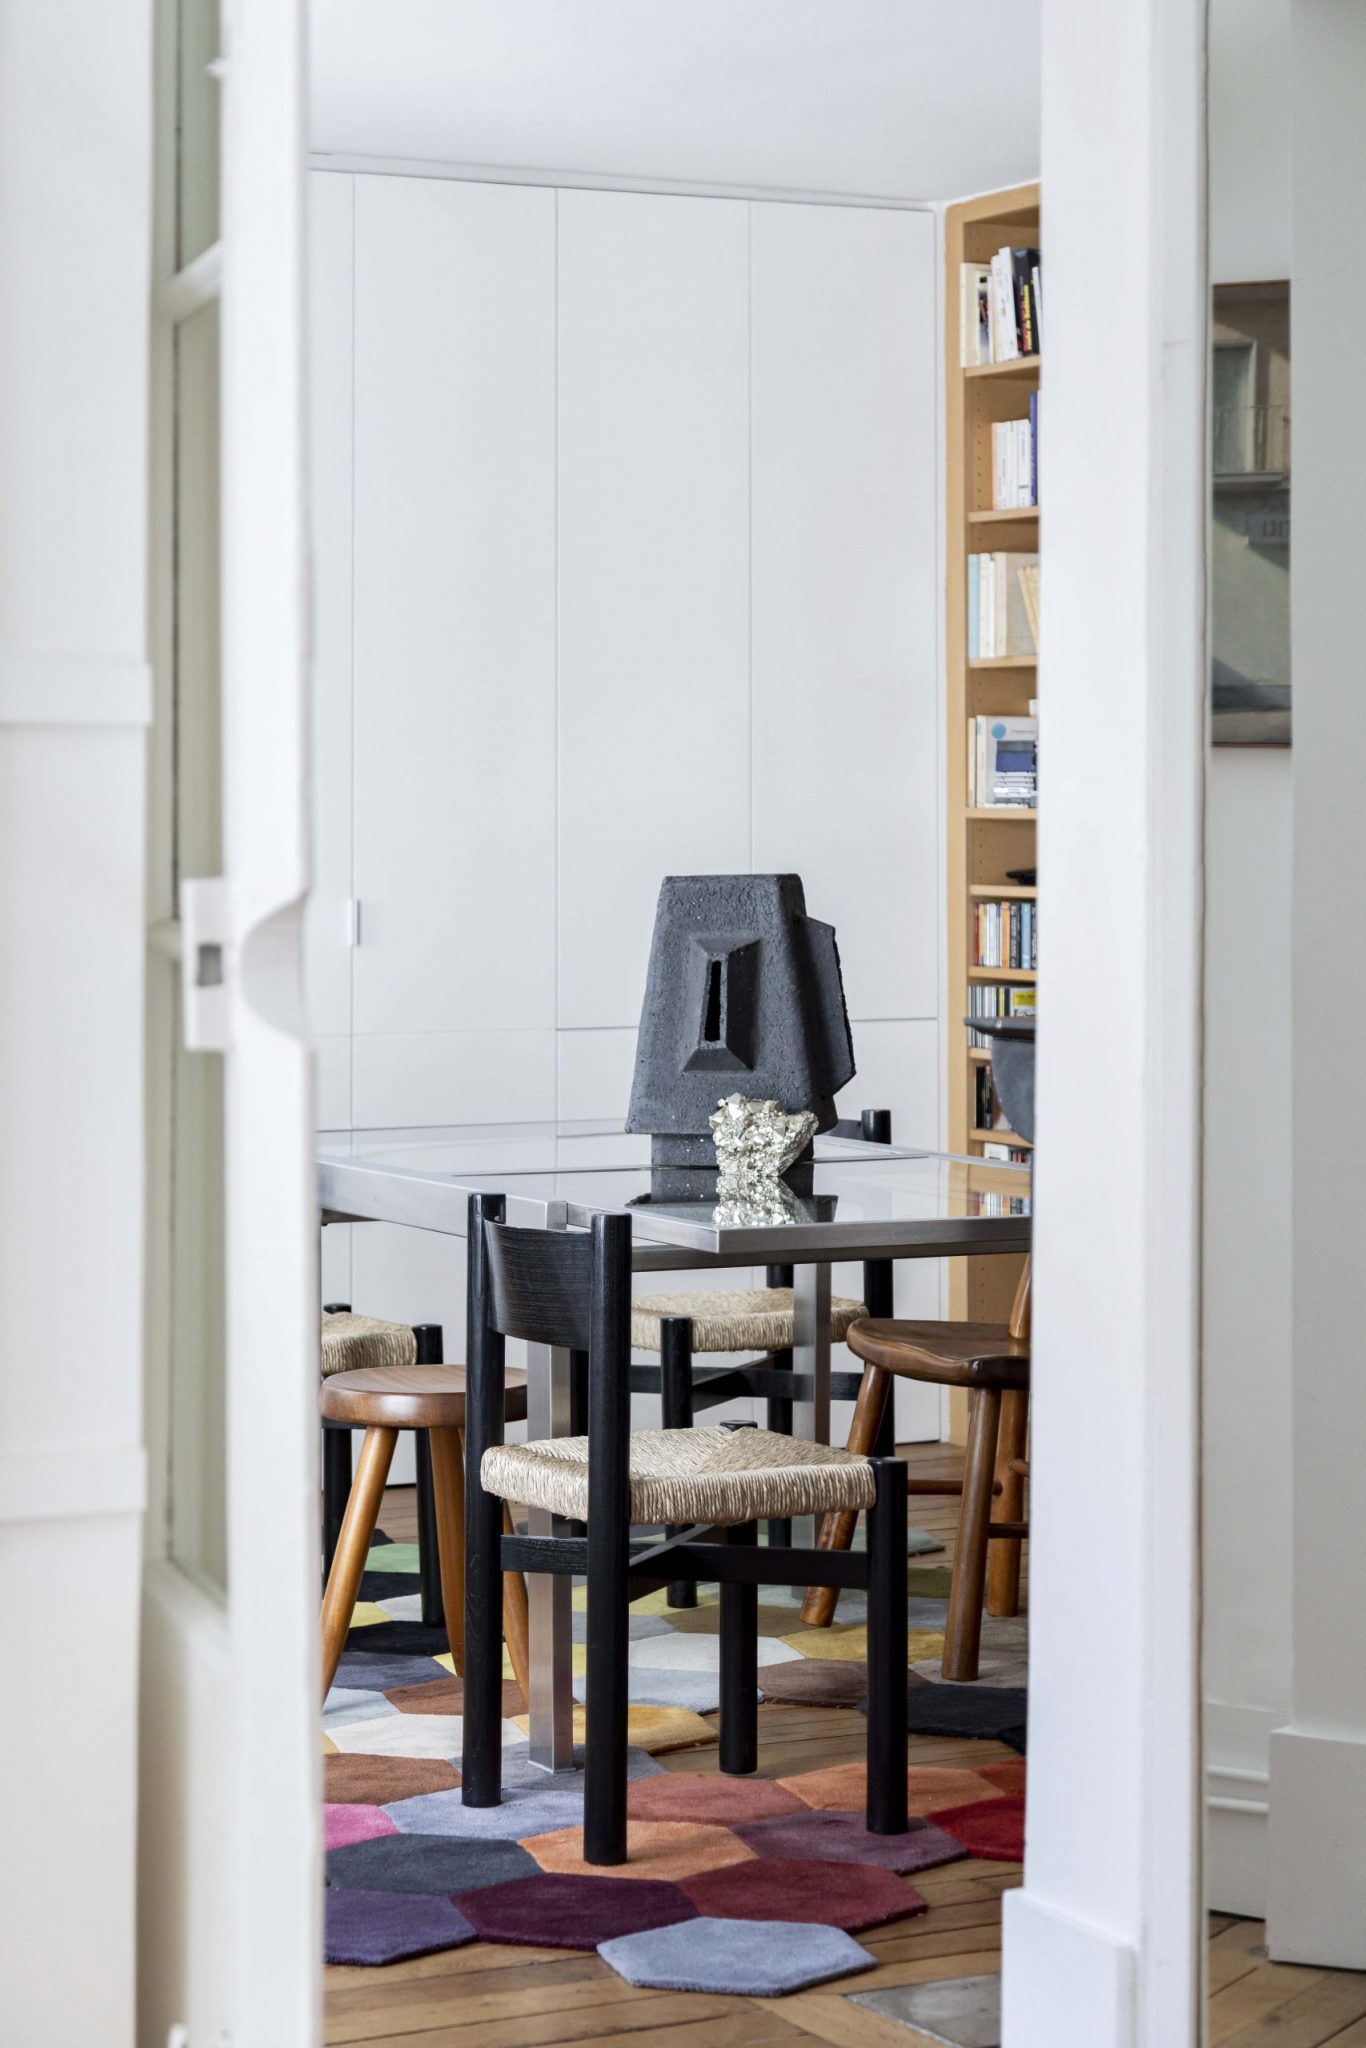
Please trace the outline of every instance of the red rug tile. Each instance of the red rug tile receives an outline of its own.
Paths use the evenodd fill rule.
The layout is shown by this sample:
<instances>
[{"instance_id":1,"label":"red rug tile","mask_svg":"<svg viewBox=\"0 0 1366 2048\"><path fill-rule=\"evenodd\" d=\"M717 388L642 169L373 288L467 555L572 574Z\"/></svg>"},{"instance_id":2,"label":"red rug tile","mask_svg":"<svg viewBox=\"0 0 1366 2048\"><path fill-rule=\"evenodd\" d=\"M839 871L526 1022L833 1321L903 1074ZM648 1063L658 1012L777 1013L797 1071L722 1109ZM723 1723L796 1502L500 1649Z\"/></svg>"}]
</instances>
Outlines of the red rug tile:
<instances>
[{"instance_id":1,"label":"red rug tile","mask_svg":"<svg viewBox=\"0 0 1366 2048\"><path fill-rule=\"evenodd\" d=\"M806 1811L799 1797L774 1781L761 1778L663 1772L656 1776L638 1780L628 1787L628 1816L633 1820L675 1821L727 1825Z\"/></svg>"},{"instance_id":2,"label":"red rug tile","mask_svg":"<svg viewBox=\"0 0 1366 2048\"><path fill-rule=\"evenodd\" d=\"M1018 1862L1024 1858L1024 1797L1011 1795L966 1806L937 1811L930 1816L933 1822L962 1844L974 1856L995 1860Z\"/></svg>"},{"instance_id":3,"label":"red rug tile","mask_svg":"<svg viewBox=\"0 0 1366 2048\"><path fill-rule=\"evenodd\" d=\"M673 1925L695 1917L696 1909L680 1888L671 1882L631 1880L609 1875L585 1876L544 1872L457 1896L456 1902L480 1939L503 1944L593 1950L603 1941L657 1927Z\"/></svg>"},{"instance_id":4,"label":"red rug tile","mask_svg":"<svg viewBox=\"0 0 1366 2048\"><path fill-rule=\"evenodd\" d=\"M978 1767L978 1774L1001 1791L1013 1795L1024 1795L1026 1788L1026 1764L1023 1758Z\"/></svg>"}]
</instances>

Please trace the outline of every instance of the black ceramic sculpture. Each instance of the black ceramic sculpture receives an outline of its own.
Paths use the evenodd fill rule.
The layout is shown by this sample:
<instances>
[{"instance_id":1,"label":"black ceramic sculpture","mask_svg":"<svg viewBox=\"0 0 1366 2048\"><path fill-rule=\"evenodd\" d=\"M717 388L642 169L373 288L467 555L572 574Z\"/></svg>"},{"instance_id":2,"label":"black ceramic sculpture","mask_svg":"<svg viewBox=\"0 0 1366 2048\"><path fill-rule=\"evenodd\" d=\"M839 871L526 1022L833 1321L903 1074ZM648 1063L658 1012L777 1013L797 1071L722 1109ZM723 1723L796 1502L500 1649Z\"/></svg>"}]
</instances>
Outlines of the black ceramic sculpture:
<instances>
[{"instance_id":1,"label":"black ceramic sculpture","mask_svg":"<svg viewBox=\"0 0 1366 2048\"><path fill-rule=\"evenodd\" d=\"M1034 1111L1036 1023L1032 1016L1016 1015L1011 1017L991 1018L974 1017L963 1020L972 1028L990 1039L993 1083L997 1098L1012 1133L1032 1143L1035 1135L1035 1115Z\"/></svg>"},{"instance_id":2,"label":"black ceramic sculpture","mask_svg":"<svg viewBox=\"0 0 1366 2048\"><path fill-rule=\"evenodd\" d=\"M713 875L665 878L658 901L626 1129L652 1135L656 1167L715 1169L710 1119L720 1097L733 1094L776 1100L786 1111L811 1110L821 1132L836 1122L834 1096L856 1072L834 929L807 916L801 879L794 875Z\"/></svg>"}]
</instances>

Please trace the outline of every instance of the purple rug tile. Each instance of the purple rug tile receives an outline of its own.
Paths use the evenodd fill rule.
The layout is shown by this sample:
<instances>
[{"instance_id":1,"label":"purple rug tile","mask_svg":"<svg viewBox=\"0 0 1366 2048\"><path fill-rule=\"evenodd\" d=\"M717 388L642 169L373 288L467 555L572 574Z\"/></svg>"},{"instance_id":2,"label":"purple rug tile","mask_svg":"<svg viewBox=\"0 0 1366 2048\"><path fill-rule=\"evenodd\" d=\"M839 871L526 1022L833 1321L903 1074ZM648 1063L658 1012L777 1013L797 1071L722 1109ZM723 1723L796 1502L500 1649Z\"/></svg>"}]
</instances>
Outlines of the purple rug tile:
<instances>
[{"instance_id":1,"label":"purple rug tile","mask_svg":"<svg viewBox=\"0 0 1366 2048\"><path fill-rule=\"evenodd\" d=\"M803 1813L732 1823L732 1832L761 1858L791 1859L877 1867L904 1875L959 1859L963 1853L960 1842L936 1825L914 1818L905 1833L889 1836L869 1834L863 1814L826 1810L808 1810Z\"/></svg>"},{"instance_id":2,"label":"purple rug tile","mask_svg":"<svg viewBox=\"0 0 1366 2048\"><path fill-rule=\"evenodd\" d=\"M324 1960L330 1964L381 1965L405 1958L459 1946L474 1939L474 1931L464 1914L445 1896L410 1893L331 1890L325 1893Z\"/></svg>"}]
</instances>

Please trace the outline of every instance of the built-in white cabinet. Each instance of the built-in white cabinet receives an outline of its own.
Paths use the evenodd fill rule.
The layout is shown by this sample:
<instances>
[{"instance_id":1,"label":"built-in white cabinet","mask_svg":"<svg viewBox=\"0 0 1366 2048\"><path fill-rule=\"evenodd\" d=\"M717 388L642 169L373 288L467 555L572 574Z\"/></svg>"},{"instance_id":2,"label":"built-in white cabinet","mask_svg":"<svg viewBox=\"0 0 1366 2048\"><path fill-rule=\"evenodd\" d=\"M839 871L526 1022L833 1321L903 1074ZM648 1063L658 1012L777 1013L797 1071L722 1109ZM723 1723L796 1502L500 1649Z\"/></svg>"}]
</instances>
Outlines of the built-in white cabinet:
<instances>
[{"instance_id":1,"label":"built-in white cabinet","mask_svg":"<svg viewBox=\"0 0 1366 2048\"><path fill-rule=\"evenodd\" d=\"M372 1126L620 1114L625 1109L657 886L667 872L795 869L814 914L837 925L859 1070L841 1107L891 1106L899 1137L939 1141L939 802L935 259L932 217L913 212L320 172L312 181L317 876L309 955L324 1117ZM328 1231L325 1292L381 1315L446 1322L453 1354L464 1339L460 1245L393 1228ZM938 1268L901 1268L898 1304L935 1312ZM903 1410L902 1430L937 1435L936 1396Z\"/></svg>"},{"instance_id":2,"label":"built-in white cabinet","mask_svg":"<svg viewBox=\"0 0 1366 2048\"><path fill-rule=\"evenodd\" d=\"M666 873L749 870L751 863L750 629L749 208L734 201L564 190L559 197L559 493L560 927L558 1024L566 1031L634 1026L638 1018L659 879Z\"/></svg>"},{"instance_id":3,"label":"built-in white cabinet","mask_svg":"<svg viewBox=\"0 0 1366 2048\"><path fill-rule=\"evenodd\" d=\"M751 228L752 550L750 729L753 798L751 863L757 871L799 871L813 912L836 923L857 1058L860 1021L937 1017L939 974L939 804L935 335L930 284L934 261L934 223L927 213L811 205L756 204L748 208Z\"/></svg>"}]
</instances>

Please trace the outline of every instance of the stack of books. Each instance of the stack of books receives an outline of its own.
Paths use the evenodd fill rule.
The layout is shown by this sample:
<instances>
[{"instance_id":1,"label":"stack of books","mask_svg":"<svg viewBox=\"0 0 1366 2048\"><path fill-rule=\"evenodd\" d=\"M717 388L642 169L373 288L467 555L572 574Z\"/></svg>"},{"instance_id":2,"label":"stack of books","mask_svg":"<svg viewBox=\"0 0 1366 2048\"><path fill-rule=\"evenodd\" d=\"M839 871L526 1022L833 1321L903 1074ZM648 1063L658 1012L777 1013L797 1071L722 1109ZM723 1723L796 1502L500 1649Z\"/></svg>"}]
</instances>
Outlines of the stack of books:
<instances>
[{"instance_id":1,"label":"stack of books","mask_svg":"<svg viewBox=\"0 0 1366 2048\"><path fill-rule=\"evenodd\" d=\"M1037 248L1006 248L999 249L988 264L963 263L960 272L961 361L965 368L998 363L1041 353L1041 254Z\"/></svg>"},{"instance_id":2,"label":"stack of books","mask_svg":"<svg viewBox=\"0 0 1366 2048\"><path fill-rule=\"evenodd\" d=\"M981 967L1032 970L1037 968L1037 926L1036 905L1031 899L980 903L974 907L974 964Z\"/></svg>"},{"instance_id":3,"label":"stack of books","mask_svg":"<svg viewBox=\"0 0 1366 2048\"><path fill-rule=\"evenodd\" d=\"M972 660L1035 656L1038 651L1039 599L1039 558L1037 552L993 552L968 555L968 656Z\"/></svg>"},{"instance_id":4,"label":"stack of books","mask_svg":"<svg viewBox=\"0 0 1366 2048\"><path fill-rule=\"evenodd\" d=\"M993 1141L983 1143L982 1155L985 1160L1018 1165L1031 1165L1033 1152L1024 1147ZM1022 1198L997 1196L985 1198L997 1204L1009 1203L1009 1207L1001 1206L983 1207L982 1214L1021 1214L1027 1212L1027 1200Z\"/></svg>"},{"instance_id":5,"label":"stack of books","mask_svg":"<svg viewBox=\"0 0 1366 2048\"><path fill-rule=\"evenodd\" d=\"M970 1017L997 1018L1018 1015L1034 1016L1036 1012L1036 988L997 984L971 984L968 990L968 1013ZM991 1039L982 1032L969 1028L969 1044L972 1048L990 1050Z\"/></svg>"},{"instance_id":6,"label":"stack of books","mask_svg":"<svg viewBox=\"0 0 1366 2048\"><path fill-rule=\"evenodd\" d=\"M992 423L993 491L992 510L1018 510L1038 506L1037 450L1038 395L1036 391L1030 395L1028 417Z\"/></svg>"},{"instance_id":7,"label":"stack of books","mask_svg":"<svg viewBox=\"0 0 1366 2048\"><path fill-rule=\"evenodd\" d=\"M1038 779L1038 721L1036 716L1014 717L986 714L968 720L968 805L972 810L997 807L1036 808Z\"/></svg>"}]
</instances>

